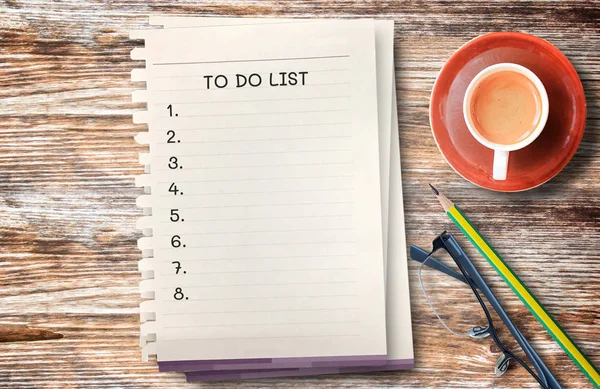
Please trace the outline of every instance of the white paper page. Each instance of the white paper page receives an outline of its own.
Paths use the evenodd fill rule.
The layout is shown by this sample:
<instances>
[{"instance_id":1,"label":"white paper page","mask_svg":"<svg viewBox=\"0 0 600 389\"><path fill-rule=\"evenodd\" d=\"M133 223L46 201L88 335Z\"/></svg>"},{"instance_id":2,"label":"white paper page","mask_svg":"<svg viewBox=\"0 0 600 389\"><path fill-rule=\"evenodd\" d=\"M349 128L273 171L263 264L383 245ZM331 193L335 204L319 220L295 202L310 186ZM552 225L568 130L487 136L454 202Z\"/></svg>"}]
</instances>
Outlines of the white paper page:
<instances>
[{"instance_id":1,"label":"white paper page","mask_svg":"<svg viewBox=\"0 0 600 389\"><path fill-rule=\"evenodd\" d=\"M153 238L140 241L140 246L154 249L158 361L235 358L366 355L385 355L383 284L374 51L372 22L362 21L343 26L269 26L211 27L211 35L200 29L145 31L146 47L141 54L147 59L148 109L152 171L149 180L152 188ZM281 72L304 72L305 79L293 87L269 86L282 83L276 79L257 87L220 87L226 75L231 83L240 80L235 74L277 75Z\"/></svg>"},{"instance_id":2,"label":"white paper page","mask_svg":"<svg viewBox=\"0 0 600 389\"><path fill-rule=\"evenodd\" d=\"M388 255L389 259L387 269L388 284L386 286L386 295L388 339L388 360L414 359L414 350L413 346L408 269L407 258L408 260L404 214L398 121L396 87L395 89L395 77L392 78L394 85L392 92L392 119L391 136L390 191Z\"/></svg>"},{"instance_id":3,"label":"white paper page","mask_svg":"<svg viewBox=\"0 0 600 389\"><path fill-rule=\"evenodd\" d=\"M388 236L388 215L390 162L390 134L391 128L390 124L391 106L386 102L390 99L392 87L395 87L385 74L390 74L390 69L393 69L393 43L393 20L375 20L375 33L377 81L377 90L378 112L380 176L383 238L384 270L387 262ZM238 18L216 17L168 16L150 16L149 25L157 25L166 28L181 28L257 24L304 23L329 23L339 21L344 24L345 20L327 19L291 19L269 18Z\"/></svg>"},{"instance_id":4,"label":"white paper page","mask_svg":"<svg viewBox=\"0 0 600 389\"><path fill-rule=\"evenodd\" d=\"M388 218L388 198L389 200L389 242L386 238L388 223L383 223L384 241L388 242L384 249L387 247L390 251L388 256L384 256L384 266L387 261L390 267L386 272L387 330L388 359L393 360L414 359L412 336L406 242L403 206L402 184L400 166L399 139L396 90L393 61L393 42L394 36L393 21L375 20L379 125L380 159L383 214ZM227 18L213 17L156 16L150 18L150 24L159 25L169 28L200 26L291 22L289 23L308 22L304 19ZM390 176L390 162L393 166ZM389 121L383 118L391 117ZM382 108L389 107L388 111Z\"/></svg>"}]
</instances>

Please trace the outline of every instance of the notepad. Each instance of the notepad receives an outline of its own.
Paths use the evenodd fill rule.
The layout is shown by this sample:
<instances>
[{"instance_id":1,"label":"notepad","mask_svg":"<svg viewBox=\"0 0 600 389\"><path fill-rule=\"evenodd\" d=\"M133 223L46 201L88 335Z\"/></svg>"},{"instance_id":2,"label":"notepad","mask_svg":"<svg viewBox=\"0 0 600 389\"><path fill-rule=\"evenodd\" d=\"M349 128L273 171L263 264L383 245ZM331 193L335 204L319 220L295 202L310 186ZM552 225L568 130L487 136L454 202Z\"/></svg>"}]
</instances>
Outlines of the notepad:
<instances>
[{"instance_id":1,"label":"notepad","mask_svg":"<svg viewBox=\"0 0 600 389\"><path fill-rule=\"evenodd\" d=\"M154 20L168 28L133 32L131 37L144 39L145 48L132 51L132 58L146 60L146 68L132 71L132 79L146 81L146 90L134 92L134 100L146 102L148 110L134 113L134 122L147 123L149 132L137 135L138 142L149 144L150 152L139 157L149 172L136 180L148 193L137 200L147 214L137 225L147 235L138 241L144 257L140 263L142 296L148 299L141 305L143 357L156 356L162 370L188 370L228 366L232 369L276 367L299 368L318 366L382 366L388 361L384 283L384 261L387 244L388 193L392 78L387 76L387 92L378 84L374 22L369 20L248 23L224 23L214 20L198 28L177 17ZM403 308L409 323L407 336L412 354L408 305Z\"/></svg>"}]
</instances>

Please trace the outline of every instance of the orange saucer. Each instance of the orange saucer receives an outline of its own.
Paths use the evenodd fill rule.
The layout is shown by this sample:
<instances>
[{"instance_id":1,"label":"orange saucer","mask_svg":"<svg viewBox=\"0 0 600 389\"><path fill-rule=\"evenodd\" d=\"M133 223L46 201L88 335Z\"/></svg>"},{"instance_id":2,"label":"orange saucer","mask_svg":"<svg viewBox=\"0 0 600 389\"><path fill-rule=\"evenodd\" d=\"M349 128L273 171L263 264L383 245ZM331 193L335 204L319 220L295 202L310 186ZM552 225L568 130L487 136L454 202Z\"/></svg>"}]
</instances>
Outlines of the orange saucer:
<instances>
[{"instance_id":1,"label":"orange saucer","mask_svg":"<svg viewBox=\"0 0 600 389\"><path fill-rule=\"evenodd\" d=\"M451 56L441 70L433 88L430 104L430 123L435 140L445 159L457 173L474 184L494 191L511 192L527 190L543 184L561 171L571 159L578 147L584 132L586 117L586 102L583 87L575 69L566 57L554 46L545 40L528 34L509 32L500 32L483 35L467 43ZM492 180L493 151L478 143L469 131L463 118L462 103L468 84L484 67L503 62L511 62L527 67L539 77L548 92L550 109L547 124L539 137L530 146L510 153L507 178L504 182Z\"/></svg>"}]
</instances>

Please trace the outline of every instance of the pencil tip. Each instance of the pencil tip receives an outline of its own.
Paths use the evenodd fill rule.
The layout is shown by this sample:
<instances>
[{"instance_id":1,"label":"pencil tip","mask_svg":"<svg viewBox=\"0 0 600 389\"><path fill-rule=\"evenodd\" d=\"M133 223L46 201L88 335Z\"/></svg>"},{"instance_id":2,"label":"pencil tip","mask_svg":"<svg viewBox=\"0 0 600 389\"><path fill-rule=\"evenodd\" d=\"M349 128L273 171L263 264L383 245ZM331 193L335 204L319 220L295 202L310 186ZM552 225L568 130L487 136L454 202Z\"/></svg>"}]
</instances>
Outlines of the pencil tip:
<instances>
[{"instance_id":1,"label":"pencil tip","mask_svg":"<svg viewBox=\"0 0 600 389\"><path fill-rule=\"evenodd\" d=\"M429 185L432 190L436 196L439 196L440 193L439 192L433 185L429 183Z\"/></svg>"}]
</instances>

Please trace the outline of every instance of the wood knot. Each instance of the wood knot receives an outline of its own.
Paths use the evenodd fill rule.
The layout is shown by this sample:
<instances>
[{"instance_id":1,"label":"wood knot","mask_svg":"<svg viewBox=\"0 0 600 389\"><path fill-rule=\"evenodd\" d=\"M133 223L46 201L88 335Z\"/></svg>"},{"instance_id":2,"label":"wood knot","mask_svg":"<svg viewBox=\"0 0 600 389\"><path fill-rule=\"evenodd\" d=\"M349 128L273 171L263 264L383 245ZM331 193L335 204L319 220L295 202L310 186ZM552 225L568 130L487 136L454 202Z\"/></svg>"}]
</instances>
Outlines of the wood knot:
<instances>
[{"instance_id":1,"label":"wood knot","mask_svg":"<svg viewBox=\"0 0 600 389\"><path fill-rule=\"evenodd\" d=\"M5 342L33 341L46 340L54 340L63 338L62 334L54 332L50 330L33 328L23 325L12 325L0 324L0 343Z\"/></svg>"}]
</instances>

